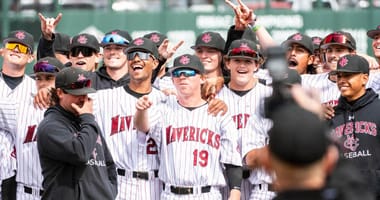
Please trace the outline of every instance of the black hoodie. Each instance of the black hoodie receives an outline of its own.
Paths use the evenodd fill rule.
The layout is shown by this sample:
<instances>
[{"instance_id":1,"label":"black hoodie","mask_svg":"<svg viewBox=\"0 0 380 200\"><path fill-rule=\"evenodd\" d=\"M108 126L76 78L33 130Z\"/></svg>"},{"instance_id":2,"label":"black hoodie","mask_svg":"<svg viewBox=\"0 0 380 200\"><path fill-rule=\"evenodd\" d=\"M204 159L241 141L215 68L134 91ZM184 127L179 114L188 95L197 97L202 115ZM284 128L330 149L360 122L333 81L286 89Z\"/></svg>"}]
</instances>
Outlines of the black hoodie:
<instances>
[{"instance_id":1,"label":"black hoodie","mask_svg":"<svg viewBox=\"0 0 380 200\"><path fill-rule=\"evenodd\" d=\"M332 136L337 139L340 145L342 156L358 168L368 184L371 190L375 192L377 196L380 196L380 135L378 136L380 125L380 101L377 94L371 89L367 89L365 94L361 97L353 102L348 102L345 98L341 96L337 106L335 109L335 117L329 122L332 129Z\"/></svg>"},{"instance_id":2,"label":"black hoodie","mask_svg":"<svg viewBox=\"0 0 380 200\"><path fill-rule=\"evenodd\" d=\"M43 184L44 191L42 199L83 200L108 200L115 199L117 192L117 178L115 165L108 149L105 141L92 114L84 114L76 116L65 110L60 106L53 106L46 111L43 120L40 124L37 131L37 143L42 171L44 179Z\"/></svg>"},{"instance_id":3,"label":"black hoodie","mask_svg":"<svg viewBox=\"0 0 380 200\"><path fill-rule=\"evenodd\" d=\"M93 88L97 90L108 89L110 89L126 85L129 81L129 74L127 74L122 77L118 80L113 80L108 74L105 66L103 66L93 73L93 78L92 76L93 82Z\"/></svg>"}]
</instances>

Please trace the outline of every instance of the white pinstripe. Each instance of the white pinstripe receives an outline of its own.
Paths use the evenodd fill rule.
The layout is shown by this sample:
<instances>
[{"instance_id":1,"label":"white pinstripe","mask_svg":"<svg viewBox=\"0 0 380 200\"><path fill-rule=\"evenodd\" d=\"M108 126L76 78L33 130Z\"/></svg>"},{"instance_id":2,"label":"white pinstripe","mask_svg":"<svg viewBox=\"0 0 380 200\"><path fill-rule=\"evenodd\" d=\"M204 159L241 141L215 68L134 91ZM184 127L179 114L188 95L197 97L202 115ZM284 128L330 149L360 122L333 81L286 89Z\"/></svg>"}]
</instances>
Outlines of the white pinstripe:
<instances>
[{"instance_id":1,"label":"white pinstripe","mask_svg":"<svg viewBox=\"0 0 380 200\"><path fill-rule=\"evenodd\" d=\"M255 87L243 96L238 95L225 86L217 95L217 98L222 99L226 103L235 122L235 125L239 131L246 131L241 136L240 140L241 154L244 157L247 152L255 148L260 148L264 146L267 137L259 138L253 130L253 125L258 124L262 125L263 130L268 130L272 125L267 123L268 120L263 120L264 106L264 99L272 94L272 88L258 83ZM248 184L250 180L251 183L271 183L271 179L269 175L262 170L251 170L251 177L247 180L243 180L241 188L241 199L249 199L252 192L255 192L252 184ZM262 146L253 146L248 142L262 142ZM228 199L228 192L224 192L223 199ZM230 191L227 187L225 190Z\"/></svg>"},{"instance_id":2,"label":"white pinstripe","mask_svg":"<svg viewBox=\"0 0 380 200\"><path fill-rule=\"evenodd\" d=\"M129 171L147 171L158 170L159 167L158 150L154 142L151 138L147 137L145 133L140 133L135 130L133 126L133 119L132 117L135 113L136 97L126 92L123 86L118 88L97 91L94 98L94 111L96 119L103 134L117 167ZM133 178L129 178L126 176L118 176L118 194L117 199L145 200L154 199L158 199L162 189L162 186L158 178L149 181ZM161 92L153 88L149 96L153 102L158 102L166 98Z\"/></svg>"},{"instance_id":3,"label":"white pinstripe","mask_svg":"<svg viewBox=\"0 0 380 200\"><path fill-rule=\"evenodd\" d=\"M241 157L238 151L237 143L238 139L238 133L235 128L231 117L228 113L224 116L220 116L214 117L207 114L208 103L192 110L185 108L178 104L176 97L170 96L165 104L160 104L158 108L154 109L150 108L150 135L156 140L160 150L160 158L161 162L160 166L159 175L160 179L166 184L177 186L205 186L207 185L219 187L225 186L226 184L223 174L223 163L231 164L241 166ZM179 199L175 195L169 192L165 192L161 197L163 199ZM213 199L212 194L205 193L194 199L203 199L203 195ZM193 199L191 197L186 195L184 198Z\"/></svg>"}]
</instances>

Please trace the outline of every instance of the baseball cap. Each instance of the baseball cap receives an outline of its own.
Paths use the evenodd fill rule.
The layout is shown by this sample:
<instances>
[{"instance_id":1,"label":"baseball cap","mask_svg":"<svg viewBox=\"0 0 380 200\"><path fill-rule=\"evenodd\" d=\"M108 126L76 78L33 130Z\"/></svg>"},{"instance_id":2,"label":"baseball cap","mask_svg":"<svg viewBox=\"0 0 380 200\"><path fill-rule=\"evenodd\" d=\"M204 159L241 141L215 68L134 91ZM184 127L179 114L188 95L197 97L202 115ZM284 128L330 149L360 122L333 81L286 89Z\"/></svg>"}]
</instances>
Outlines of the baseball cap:
<instances>
[{"instance_id":1,"label":"baseball cap","mask_svg":"<svg viewBox=\"0 0 380 200\"><path fill-rule=\"evenodd\" d=\"M358 55L353 55L349 54L340 58L337 63L337 69L329 73L333 75L338 73L338 72L357 73L362 73L369 74L369 64L367 60L363 57Z\"/></svg>"},{"instance_id":2,"label":"baseball cap","mask_svg":"<svg viewBox=\"0 0 380 200\"><path fill-rule=\"evenodd\" d=\"M302 108L295 104L288 104L279 108L273 114L273 127L268 131L269 139L269 150L275 157L284 162L298 166L302 166L310 164L321 159L325 153L330 142L328 135L328 130L326 126L318 117L318 116Z\"/></svg>"},{"instance_id":3,"label":"baseball cap","mask_svg":"<svg viewBox=\"0 0 380 200\"><path fill-rule=\"evenodd\" d=\"M320 48L326 49L330 45L341 45L349 48L353 50L356 50L356 42L352 35L350 33L342 31L337 31L328 35L321 41Z\"/></svg>"},{"instance_id":4,"label":"baseball cap","mask_svg":"<svg viewBox=\"0 0 380 200\"><path fill-rule=\"evenodd\" d=\"M128 48L126 49L125 53L127 54L131 52L138 51L148 52L152 54L155 58L158 58L159 56L158 50L155 44L149 39L141 37L134 39L130 44Z\"/></svg>"},{"instance_id":5,"label":"baseball cap","mask_svg":"<svg viewBox=\"0 0 380 200\"><path fill-rule=\"evenodd\" d=\"M282 44L285 47L287 47L291 45L292 44L298 44L304 47L309 53L313 53L314 49L313 42L312 44L312 39L308 36L304 34L300 33L295 33L287 38Z\"/></svg>"},{"instance_id":6,"label":"baseball cap","mask_svg":"<svg viewBox=\"0 0 380 200\"><path fill-rule=\"evenodd\" d=\"M234 40L229 47L229 49L226 56L229 58L245 58L257 60L259 59L257 44L250 40L244 39L240 39L238 40Z\"/></svg>"},{"instance_id":7,"label":"baseball cap","mask_svg":"<svg viewBox=\"0 0 380 200\"><path fill-rule=\"evenodd\" d=\"M375 36L379 34L380 34L380 25L379 25L375 28L377 29L367 31L367 36L373 39L374 39Z\"/></svg>"},{"instance_id":8,"label":"baseball cap","mask_svg":"<svg viewBox=\"0 0 380 200\"><path fill-rule=\"evenodd\" d=\"M324 38L322 38L318 36L315 36L311 37L311 38L314 50L316 50L320 48L320 44L323 39Z\"/></svg>"},{"instance_id":9,"label":"baseball cap","mask_svg":"<svg viewBox=\"0 0 380 200\"><path fill-rule=\"evenodd\" d=\"M101 51L100 50L100 45L97 39L94 35L85 33L83 33L73 37L70 44L70 50L76 47L85 47L93 49L97 52Z\"/></svg>"},{"instance_id":10,"label":"baseball cap","mask_svg":"<svg viewBox=\"0 0 380 200\"><path fill-rule=\"evenodd\" d=\"M89 72L85 71L82 69L74 67L67 67L62 70L56 74L55 85L56 88L60 88L67 92L68 93L74 95L85 95L89 93L95 93L96 91L95 89L91 87L91 80L89 77Z\"/></svg>"},{"instance_id":11,"label":"baseball cap","mask_svg":"<svg viewBox=\"0 0 380 200\"><path fill-rule=\"evenodd\" d=\"M129 42L133 40L131 36L128 31L124 30L115 29L110 31L106 33L105 34L105 35L114 34L116 34L128 40Z\"/></svg>"},{"instance_id":12,"label":"baseball cap","mask_svg":"<svg viewBox=\"0 0 380 200\"><path fill-rule=\"evenodd\" d=\"M3 45L4 45L9 42L13 42L22 44L28 47L31 53L33 53L34 47L34 36L29 33L23 30L17 30L10 32L7 37L3 40Z\"/></svg>"},{"instance_id":13,"label":"baseball cap","mask_svg":"<svg viewBox=\"0 0 380 200\"><path fill-rule=\"evenodd\" d=\"M224 50L225 45L225 41L219 33L215 32L204 32L197 37L195 45L190 48L195 49L198 47L209 47L217 49L223 52Z\"/></svg>"},{"instance_id":14,"label":"baseball cap","mask_svg":"<svg viewBox=\"0 0 380 200\"><path fill-rule=\"evenodd\" d=\"M54 33L55 37L53 44L53 47L56 52L60 52L67 53L69 52L70 38L70 36L66 34L62 33Z\"/></svg>"},{"instance_id":15,"label":"baseball cap","mask_svg":"<svg viewBox=\"0 0 380 200\"><path fill-rule=\"evenodd\" d=\"M39 59L33 67L33 71L34 73L30 75L33 77L38 73L42 73L55 74L57 73L65 67L59 60L54 57L46 57Z\"/></svg>"},{"instance_id":16,"label":"baseball cap","mask_svg":"<svg viewBox=\"0 0 380 200\"><path fill-rule=\"evenodd\" d=\"M157 32L152 32L150 33L145 35L142 37L150 39L152 42L156 44L157 48L161 45L164 40L167 39L167 36L161 33Z\"/></svg>"},{"instance_id":17,"label":"baseball cap","mask_svg":"<svg viewBox=\"0 0 380 200\"><path fill-rule=\"evenodd\" d=\"M179 56L174 59L173 65L170 69L169 67L169 73L173 72L174 70L182 68L186 68L193 69L197 71L201 74L205 73L204 72L204 67L200 60L197 56L189 54L184 54Z\"/></svg>"}]
</instances>

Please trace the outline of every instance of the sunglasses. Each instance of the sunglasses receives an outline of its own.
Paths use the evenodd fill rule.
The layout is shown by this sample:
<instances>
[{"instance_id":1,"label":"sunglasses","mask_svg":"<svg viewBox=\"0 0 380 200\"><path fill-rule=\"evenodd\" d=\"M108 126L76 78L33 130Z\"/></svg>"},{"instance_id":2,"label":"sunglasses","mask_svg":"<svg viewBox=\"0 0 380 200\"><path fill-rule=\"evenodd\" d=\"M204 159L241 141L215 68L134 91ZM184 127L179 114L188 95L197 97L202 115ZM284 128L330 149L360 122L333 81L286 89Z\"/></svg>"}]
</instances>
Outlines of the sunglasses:
<instances>
[{"instance_id":1,"label":"sunglasses","mask_svg":"<svg viewBox=\"0 0 380 200\"><path fill-rule=\"evenodd\" d=\"M45 62L39 62L35 64L33 68L34 72L34 73L43 72L51 73L55 73L61 71L56 66L49 64Z\"/></svg>"},{"instance_id":2,"label":"sunglasses","mask_svg":"<svg viewBox=\"0 0 380 200\"><path fill-rule=\"evenodd\" d=\"M84 79L86 80L77 81L65 86L65 87L62 88L66 89L76 89L87 88L91 87L91 80L89 79Z\"/></svg>"},{"instance_id":3,"label":"sunglasses","mask_svg":"<svg viewBox=\"0 0 380 200\"><path fill-rule=\"evenodd\" d=\"M181 76L182 75L184 75L186 77L191 77L196 75L197 73L197 71L193 69L178 69L174 70L171 74L172 74L172 77L176 77L177 78Z\"/></svg>"},{"instance_id":4,"label":"sunglasses","mask_svg":"<svg viewBox=\"0 0 380 200\"><path fill-rule=\"evenodd\" d=\"M144 60L148 60L151 55L150 53L144 52L137 51L133 52L127 53L127 58L128 60L132 60L134 59L136 55L141 59Z\"/></svg>"},{"instance_id":5,"label":"sunglasses","mask_svg":"<svg viewBox=\"0 0 380 200\"><path fill-rule=\"evenodd\" d=\"M124 45L124 46L129 44L130 42L128 40L121 36L116 34L109 34L104 36L101 42L102 45L106 45L110 43L114 44L123 45Z\"/></svg>"},{"instance_id":6,"label":"sunglasses","mask_svg":"<svg viewBox=\"0 0 380 200\"><path fill-rule=\"evenodd\" d=\"M237 47L239 48L234 48L228 52L227 56L230 57L240 56L251 57L255 59L259 58L258 57L258 56L257 52L249 48L245 47Z\"/></svg>"},{"instance_id":7,"label":"sunglasses","mask_svg":"<svg viewBox=\"0 0 380 200\"><path fill-rule=\"evenodd\" d=\"M22 53L27 54L29 51L29 47L26 46L22 44L18 43L6 43L5 46L6 49L11 50L15 50L13 49L18 48L19 52Z\"/></svg>"},{"instance_id":8,"label":"sunglasses","mask_svg":"<svg viewBox=\"0 0 380 200\"><path fill-rule=\"evenodd\" d=\"M76 57L79 56L80 51L84 57L88 57L92 56L95 51L93 49L85 47L76 47L72 49L71 50L70 52L72 57Z\"/></svg>"},{"instance_id":9,"label":"sunglasses","mask_svg":"<svg viewBox=\"0 0 380 200\"><path fill-rule=\"evenodd\" d=\"M320 43L323 45L331 43L336 43L343 44L350 43L350 44L352 43L345 35L337 33L334 33L330 34L324 38L324 40Z\"/></svg>"}]
</instances>

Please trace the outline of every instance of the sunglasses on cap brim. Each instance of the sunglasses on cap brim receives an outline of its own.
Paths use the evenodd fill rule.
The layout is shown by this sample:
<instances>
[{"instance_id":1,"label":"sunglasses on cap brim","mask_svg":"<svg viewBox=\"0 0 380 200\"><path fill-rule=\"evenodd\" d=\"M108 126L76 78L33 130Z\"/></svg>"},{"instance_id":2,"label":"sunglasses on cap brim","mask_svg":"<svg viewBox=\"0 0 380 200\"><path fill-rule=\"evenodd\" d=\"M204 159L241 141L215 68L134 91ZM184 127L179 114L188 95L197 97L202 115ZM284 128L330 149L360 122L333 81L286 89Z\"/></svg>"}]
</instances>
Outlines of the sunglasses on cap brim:
<instances>
[{"instance_id":1,"label":"sunglasses on cap brim","mask_svg":"<svg viewBox=\"0 0 380 200\"><path fill-rule=\"evenodd\" d=\"M128 40L121 36L117 34L109 34L104 36L101 42L101 45L106 46L104 45L110 44L114 44L126 46L127 45L130 43Z\"/></svg>"},{"instance_id":2,"label":"sunglasses on cap brim","mask_svg":"<svg viewBox=\"0 0 380 200\"><path fill-rule=\"evenodd\" d=\"M86 80L77 81L67 85L61 88L65 89L76 90L74 89L90 88L91 86L91 80L89 79L84 79Z\"/></svg>"},{"instance_id":3,"label":"sunglasses on cap brim","mask_svg":"<svg viewBox=\"0 0 380 200\"><path fill-rule=\"evenodd\" d=\"M257 52L249 48L243 47L237 47L239 48L234 48L229 51L227 55L227 57L249 57L257 60L259 57Z\"/></svg>"},{"instance_id":4,"label":"sunglasses on cap brim","mask_svg":"<svg viewBox=\"0 0 380 200\"><path fill-rule=\"evenodd\" d=\"M33 68L34 73L38 73L42 72L49 73L56 73L60 71L57 67L46 62L39 62L35 64Z\"/></svg>"},{"instance_id":5,"label":"sunglasses on cap brim","mask_svg":"<svg viewBox=\"0 0 380 200\"><path fill-rule=\"evenodd\" d=\"M350 44L351 46L352 42L346 35L338 33L333 33L331 34L330 34L323 39L320 45L323 46L325 46L329 44L340 44L345 45Z\"/></svg>"}]
</instances>

